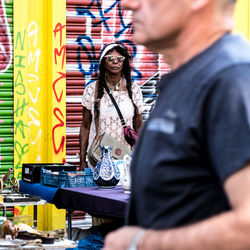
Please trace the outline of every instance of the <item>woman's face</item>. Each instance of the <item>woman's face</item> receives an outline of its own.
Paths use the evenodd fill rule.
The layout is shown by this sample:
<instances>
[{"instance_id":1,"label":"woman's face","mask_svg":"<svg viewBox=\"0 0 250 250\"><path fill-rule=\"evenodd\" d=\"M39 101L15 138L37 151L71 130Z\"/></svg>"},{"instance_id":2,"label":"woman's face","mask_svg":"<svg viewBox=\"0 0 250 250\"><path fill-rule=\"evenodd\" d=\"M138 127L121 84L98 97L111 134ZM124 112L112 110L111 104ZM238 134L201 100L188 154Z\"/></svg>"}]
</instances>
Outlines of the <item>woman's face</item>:
<instances>
[{"instance_id":1,"label":"woman's face","mask_svg":"<svg viewBox=\"0 0 250 250\"><path fill-rule=\"evenodd\" d=\"M107 74L116 75L121 75L121 74L123 67L123 62L125 58L121 54L114 50L114 51L109 52L104 56L106 72Z\"/></svg>"}]
</instances>

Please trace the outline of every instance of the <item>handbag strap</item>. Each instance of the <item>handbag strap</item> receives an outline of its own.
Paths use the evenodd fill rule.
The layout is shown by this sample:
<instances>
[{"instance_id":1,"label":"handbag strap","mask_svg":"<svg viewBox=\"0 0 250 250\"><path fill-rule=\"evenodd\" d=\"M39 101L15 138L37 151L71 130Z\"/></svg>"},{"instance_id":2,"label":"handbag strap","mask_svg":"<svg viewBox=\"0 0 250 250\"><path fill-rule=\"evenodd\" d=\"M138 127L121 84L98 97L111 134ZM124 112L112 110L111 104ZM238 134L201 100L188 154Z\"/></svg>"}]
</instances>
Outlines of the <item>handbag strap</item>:
<instances>
[{"instance_id":1,"label":"handbag strap","mask_svg":"<svg viewBox=\"0 0 250 250\"><path fill-rule=\"evenodd\" d=\"M127 126L126 125L125 121L124 120L123 116L117 104L117 103L114 98L106 84L104 84L104 87L109 96L115 107L117 111L119 117L121 121L123 127Z\"/></svg>"},{"instance_id":2,"label":"handbag strap","mask_svg":"<svg viewBox=\"0 0 250 250\"><path fill-rule=\"evenodd\" d=\"M99 127L99 116L95 108L95 105L98 105L98 109L99 109L100 103L100 99L97 99L98 89L98 81L96 81L95 89L95 93L94 106L94 120L96 131L96 135L98 135Z\"/></svg>"}]
</instances>

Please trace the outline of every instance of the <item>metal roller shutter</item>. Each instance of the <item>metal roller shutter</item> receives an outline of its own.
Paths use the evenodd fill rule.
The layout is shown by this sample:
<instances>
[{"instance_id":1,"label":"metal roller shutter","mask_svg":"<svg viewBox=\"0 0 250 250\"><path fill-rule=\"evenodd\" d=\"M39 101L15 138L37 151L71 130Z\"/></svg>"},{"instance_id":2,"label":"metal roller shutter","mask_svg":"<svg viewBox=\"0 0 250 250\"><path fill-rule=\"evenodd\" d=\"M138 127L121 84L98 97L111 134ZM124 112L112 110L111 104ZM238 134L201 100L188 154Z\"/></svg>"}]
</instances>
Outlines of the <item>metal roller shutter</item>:
<instances>
[{"instance_id":1,"label":"metal roller shutter","mask_svg":"<svg viewBox=\"0 0 250 250\"><path fill-rule=\"evenodd\" d=\"M12 39L13 35L13 5L12 0L0 0L0 174L5 174L11 166L13 169L14 162L13 139L13 75L13 51L12 47L13 43ZM7 216L13 216L13 208L8 208Z\"/></svg>"},{"instance_id":2,"label":"metal roller shutter","mask_svg":"<svg viewBox=\"0 0 250 250\"><path fill-rule=\"evenodd\" d=\"M82 115L81 97L83 93L85 84L90 84L95 81L98 73L98 60L99 52L103 45L114 41L119 40L125 43L131 51L133 56L133 67L132 78L134 82L140 85L142 90L145 110L143 116L146 120L151 109L156 96L156 84L162 74L167 72L169 68L158 54L151 53L143 47L135 44L132 39L132 18L130 12L121 10L120 0L67 0L66 24L67 28L66 40L67 44L67 64L66 68L67 74L67 80L66 117L67 121L66 138L66 161L78 165L79 163L79 133Z\"/></svg>"},{"instance_id":3,"label":"metal roller shutter","mask_svg":"<svg viewBox=\"0 0 250 250\"><path fill-rule=\"evenodd\" d=\"M13 52L12 48L13 20L13 10L12 1L7 1L0 0L0 65L0 174L5 173L14 164L13 159L14 155L13 154L13 65L12 58Z\"/></svg>"}]
</instances>

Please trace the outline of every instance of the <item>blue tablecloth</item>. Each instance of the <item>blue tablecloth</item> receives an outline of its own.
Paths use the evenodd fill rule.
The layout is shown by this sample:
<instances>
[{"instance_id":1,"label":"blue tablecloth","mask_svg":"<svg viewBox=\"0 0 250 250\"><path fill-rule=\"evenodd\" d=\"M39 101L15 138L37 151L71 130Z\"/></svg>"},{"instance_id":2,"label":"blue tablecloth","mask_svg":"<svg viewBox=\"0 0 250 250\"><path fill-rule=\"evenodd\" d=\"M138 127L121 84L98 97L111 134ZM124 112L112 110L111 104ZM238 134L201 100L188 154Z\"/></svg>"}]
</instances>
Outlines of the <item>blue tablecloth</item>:
<instances>
[{"instance_id":1,"label":"blue tablecloth","mask_svg":"<svg viewBox=\"0 0 250 250\"><path fill-rule=\"evenodd\" d=\"M32 195L39 196L43 199L47 201L48 203L52 203L53 198L58 189L59 188L49 186L41 185L40 183L36 183L32 184L20 180L19 182L20 186L20 192Z\"/></svg>"}]
</instances>

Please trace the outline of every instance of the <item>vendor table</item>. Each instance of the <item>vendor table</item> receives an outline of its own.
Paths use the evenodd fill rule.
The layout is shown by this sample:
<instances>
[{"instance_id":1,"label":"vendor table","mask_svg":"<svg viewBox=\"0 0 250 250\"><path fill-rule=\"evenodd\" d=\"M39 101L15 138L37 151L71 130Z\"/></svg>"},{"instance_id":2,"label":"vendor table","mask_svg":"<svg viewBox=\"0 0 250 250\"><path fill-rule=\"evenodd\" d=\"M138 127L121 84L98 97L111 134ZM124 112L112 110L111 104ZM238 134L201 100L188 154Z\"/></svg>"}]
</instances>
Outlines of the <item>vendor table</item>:
<instances>
[{"instance_id":1,"label":"vendor table","mask_svg":"<svg viewBox=\"0 0 250 250\"><path fill-rule=\"evenodd\" d=\"M129 198L129 194L125 193L119 185L114 188L110 189L100 189L97 187L70 188L58 189L53 198L52 203L56 205L57 208L61 208L77 210L82 210L88 213L93 216L109 217L120 218L125 218L125 211L127 203Z\"/></svg>"},{"instance_id":2,"label":"vendor table","mask_svg":"<svg viewBox=\"0 0 250 250\"><path fill-rule=\"evenodd\" d=\"M7 202L1 201L0 203L0 207L4 208L3 209L3 216L6 217L6 209L7 207L18 206L27 206L31 205L34 207L33 214L34 223L33 223L36 228L37 224L37 205L42 205L46 204L46 200L40 199L41 200L36 200L32 201L31 198L31 197L22 196L18 197L18 193L14 193L16 198L20 198L23 200L21 201L15 201L14 198L12 202ZM13 195L13 193L9 192L5 192L0 193L3 195L3 194L7 196L7 197Z\"/></svg>"},{"instance_id":3,"label":"vendor table","mask_svg":"<svg viewBox=\"0 0 250 250\"><path fill-rule=\"evenodd\" d=\"M125 193L119 185L114 188L110 189L100 189L97 187L71 188L66 188L58 189L53 199L52 203L56 205L57 208L63 208L68 209L68 235L71 240L71 230L72 224L71 215L74 210L81 210L86 212L93 216L100 217L125 218L125 214L126 206L129 198L129 194Z\"/></svg>"},{"instance_id":4,"label":"vendor table","mask_svg":"<svg viewBox=\"0 0 250 250\"><path fill-rule=\"evenodd\" d=\"M72 224L71 215L74 210L79 210L84 211L88 213L93 216L101 217L124 218L125 214L126 207L129 199L129 194L125 193L121 187L117 186L111 189L99 189L98 187L66 188L57 188L41 185L37 183L35 184L31 184L20 181L20 191L24 193L32 194L40 196L42 199L46 199L50 203L55 204L57 208L62 208L68 210L68 235L71 240L71 230Z\"/></svg>"},{"instance_id":5,"label":"vendor table","mask_svg":"<svg viewBox=\"0 0 250 250\"><path fill-rule=\"evenodd\" d=\"M68 248L73 248L77 246L77 242L66 239L62 240L57 242L57 241L53 244L43 244L40 246L29 245L23 244L22 243L26 241L22 240L16 239L17 240L12 240L8 241L4 240L0 240L0 248L1 250L12 249L23 249L46 250L44 249L52 250L56 249L60 250Z\"/></svg>"},{"instance_id":6,"label":"vendor table","mask_svg":"<svg viewBox=\"0 0 250 250\"><path fill-rule=\"evenodd\" d=\"M19 182L20 188L20 192L27 194L39 196L43 199L47 201L48 203L52 203L53 198L58 189L59 188L48 186L42 185L39 183L29 184L31 183L23 182L21 179Z\"/></svg>"}]
</instances>

